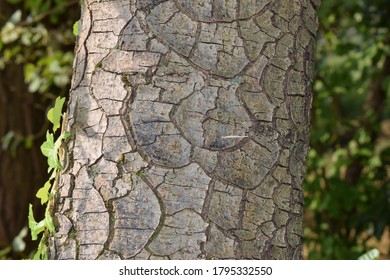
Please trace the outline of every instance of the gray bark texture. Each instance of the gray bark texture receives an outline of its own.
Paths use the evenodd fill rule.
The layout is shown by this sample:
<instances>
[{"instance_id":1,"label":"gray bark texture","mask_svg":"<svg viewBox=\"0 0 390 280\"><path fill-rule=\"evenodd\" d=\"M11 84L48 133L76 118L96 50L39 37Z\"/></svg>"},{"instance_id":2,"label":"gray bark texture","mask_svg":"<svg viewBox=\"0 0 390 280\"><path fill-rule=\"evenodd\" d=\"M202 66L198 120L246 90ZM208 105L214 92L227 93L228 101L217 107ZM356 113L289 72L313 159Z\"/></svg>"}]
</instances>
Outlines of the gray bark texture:
<instances>
[{"instance_id":1,"label":"gray bark texture","mask_svg":"<svg viewBox=\"0 0 390 280\"><path fill-rule=\"evenodd\" d=\"M82 5L82 15L74 68L73 84L69 100L67 129L73 134L68 143L68 165L61 175L53 213L58 231L50 237L50 257L54 259L300 259L302 255L303 190L302 184L308 147L309 115L312 97L310 83L313 73L313 53L317 23L318 1L300 0L123 0L109 1L85 0Z\"/></svg>"}]
</instances>

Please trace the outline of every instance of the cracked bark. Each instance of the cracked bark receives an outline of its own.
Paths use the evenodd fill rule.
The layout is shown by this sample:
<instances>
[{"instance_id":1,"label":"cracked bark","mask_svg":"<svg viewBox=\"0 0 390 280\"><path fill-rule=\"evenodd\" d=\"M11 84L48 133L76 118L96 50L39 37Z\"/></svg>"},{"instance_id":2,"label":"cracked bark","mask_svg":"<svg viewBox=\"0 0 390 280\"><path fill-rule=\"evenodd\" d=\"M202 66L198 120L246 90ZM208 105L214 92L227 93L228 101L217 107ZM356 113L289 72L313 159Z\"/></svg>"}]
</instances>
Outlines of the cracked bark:
<instances>
[{"instance_id":1,"label":"cracked bark","mask_svg":"<svg viewBox=\"0 0 390 280\"><path fill-rule=\"evenodd\" d=\"M317 27L316 11L319 1L300 0L288 1L267 0L235 1L172 1L139 0L95 1L83 1L82 14L68 112L68 129L73 134L68 144L70 166L61 176L54 214L58 230L50 239L50 254L53 259L299 259L302 255L303 178L308 147L309 113L312 98L310 84L313 73L313 52Z\"/></svg>"}]
</instances>

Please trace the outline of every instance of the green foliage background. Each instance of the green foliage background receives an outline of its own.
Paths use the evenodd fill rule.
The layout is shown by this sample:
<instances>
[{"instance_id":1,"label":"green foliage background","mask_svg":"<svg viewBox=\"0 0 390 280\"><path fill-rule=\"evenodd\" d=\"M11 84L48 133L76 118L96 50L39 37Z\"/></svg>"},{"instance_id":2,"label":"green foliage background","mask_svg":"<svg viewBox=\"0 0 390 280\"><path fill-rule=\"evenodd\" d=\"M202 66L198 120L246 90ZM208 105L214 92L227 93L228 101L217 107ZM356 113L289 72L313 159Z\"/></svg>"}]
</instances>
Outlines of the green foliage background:
<instances>
[{"instance_id":1,"label":"green foliage background","mask_svg":"<svg viewBox=\"0 0 390 280\"><path fill-rule=\"evenodd\" d=\"M320 27L317 46L316 78L314 82L314 97L312 114L311 145L308 161L308 171L305 184L306 222L305 233L308 259L356 259L373 246L380 246L381 257L389 259L389 245L388 237L390 221L390 92L390 12L388 0L352 0L346 1L328 0L323 2L319 14ZM375 242L382 239L382 244Z\"/></svg>"},{"instance_id":2,"label":"green foliage background","mask_svg":"<svg viewBox=\"0 0 390 280\"><path fill-rule=\"evenodd\" d=\"M311 142L305 186L305 231L306 259L355 259L377 246L381 253L380 258L389 259L390 191L390 28L390 12L388 0L324 0L319 13L320 27L317 46L316 78L313 83L314 95L312 115ZM12 61L23 65L25 80L30 92L41 96L41 103L36 106L48 106L48 100L53 100L58 96L67 96L72 72L74 35L72 29L77 17L71 7L77 6L79 1L63 0L7 0L15 6L15 11L11 17L5 19L0 10L0 70ZM11 152L12 148L25 142L25 149L42 144L32 141L33 136L18 137L10 133L2 136L2 148ZM0 258L5 258L11 247L0 249Z\"/></svg>"},{"instance_id":3,"label":"green foliage background","mask_svg":"<svg viewBox=\"0 0 390 280\"><path fill-rule=\"evenodd\" d=\"M61 21L69 10L66 9L79 1L59 0L32 0L28 1L16 0L7 0L10 4L15 4L15 11L11 17L3 24L1 29L0 48L1 53L0 62L1 69L12 60L24 65L25 80L29 87L29 92L42 94L46 98L55 99L56 95L63 95L67 93L62 90L69 86L72 71L73 51L68 47L74 45L75 39L71 28L69 28L70 21Z\"/></svg>"}]
</instances>

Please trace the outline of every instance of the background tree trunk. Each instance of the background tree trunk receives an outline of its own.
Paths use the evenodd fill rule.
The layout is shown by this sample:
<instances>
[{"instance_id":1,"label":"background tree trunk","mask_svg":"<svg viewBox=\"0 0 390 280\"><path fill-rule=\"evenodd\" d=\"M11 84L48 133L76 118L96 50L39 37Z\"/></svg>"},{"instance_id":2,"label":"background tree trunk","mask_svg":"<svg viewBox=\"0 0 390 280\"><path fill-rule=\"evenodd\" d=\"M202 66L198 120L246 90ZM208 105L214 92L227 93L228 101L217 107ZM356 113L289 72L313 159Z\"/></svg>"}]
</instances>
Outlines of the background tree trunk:
<instances>
[{"instance_id":1,"label":"background tree trunk","mask_svg":"<svg viewBox=\"0 0 390 280\"><path fill-rule=\"evenodd\" d=\"M264 0L238 1L124 1L84 1L77 48L67 127L72 133L68 146L70 164L61 176L55 211L58 232L50 238L51 259L199 259L299 259L302 255L303 190L302 183L308 146L309 112L312 98L310 84L313 71L313 51L317 26L316 10L319 1L294 0L290 1Z\"/></svg>"},{"instance_id":2,"label":"background tree trunk","mask_svg":"<svg viewBox=\"0 0 390 280\"><path fill-rule=\"evenodd\" d=\"M35 198L35 193L41 186L47 173L46 161L40 151L39 145L32 145L31 148L25 148L24 143L25 137L33 135L40 131L44 123L44 110L36 106L40 97L29 93L26 85L24 81L23 64L13 64L6 65L4 69L0 71L0 141L8 132L13 132L14 136L7 149L0 148L0 249L7 247L11 243L13 239L27 224L28 204L35 200L35 205L39 205L39 200ZM7 18L14 12L12 7L5 1L0 1L0 6L1 16ZM43 137L32 139L38 143L42 142ZM27 241L27 251L32 250L30 242ZM44 208L34 211L43 215ZM20 256L11 255L15 258L19 258ZM0 17L0 23L4 19ZM3 146L4 141L0 145Z\"/></svg>"}]
</instances>

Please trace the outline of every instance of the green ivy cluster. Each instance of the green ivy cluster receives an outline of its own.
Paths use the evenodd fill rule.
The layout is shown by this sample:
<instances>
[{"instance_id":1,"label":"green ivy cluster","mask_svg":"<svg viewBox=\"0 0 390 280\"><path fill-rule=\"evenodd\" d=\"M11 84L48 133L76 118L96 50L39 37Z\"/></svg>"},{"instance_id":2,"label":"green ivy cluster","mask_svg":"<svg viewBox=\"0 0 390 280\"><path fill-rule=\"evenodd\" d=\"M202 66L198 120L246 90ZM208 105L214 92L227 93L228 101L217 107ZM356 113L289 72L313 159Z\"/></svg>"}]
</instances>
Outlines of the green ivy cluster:
<instances>
[{"instance_id":1,"label":"green ivy cluster","mask_svg":"<svg viewBox=\"0 0 390 280\"><path fill-rule=\"evenodd\" d=\"M49 110L47 116L48 120L53 124L52 131L53 132L47 131L46 136L46 141L41 146L42 154L47 157L48 169L48 173L52 172L50 177L43 187L39 189L36 195L41 201L41 204L47 204L44 219L37 223L33 214L32 206L30 203L29 208L28 221L31 232L32 240L37 240L39 234L43 232L43 234L36 253L33 258L36 259L47 259L47 246L46 242L49 233L54 233L55 229L51 214L50 204L47 202L54 197L56 190L54 186L58 185L58 174L63 168L59 157L61 146L66 139L70 136L69 132L65 131L63 126L61 133L58 138L54 141L54 135L61 125L61 118L63 117L62 110L65 100L65 98L57 97L54 107Z\"/></svg>"}]
</instances>

